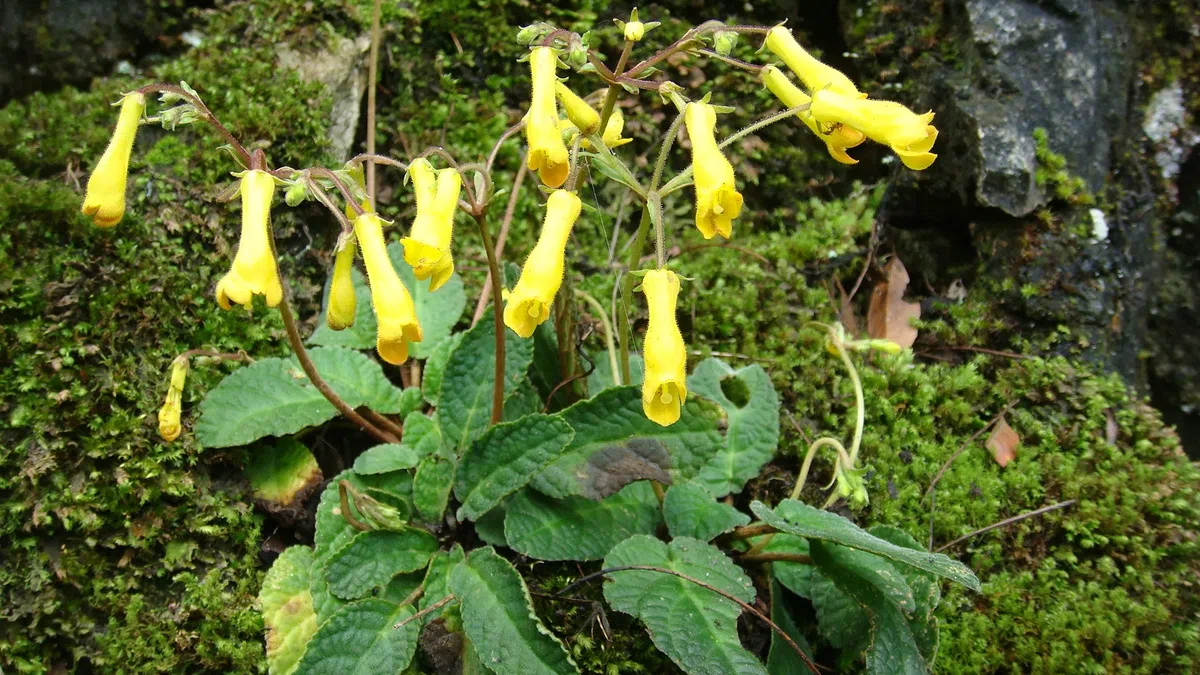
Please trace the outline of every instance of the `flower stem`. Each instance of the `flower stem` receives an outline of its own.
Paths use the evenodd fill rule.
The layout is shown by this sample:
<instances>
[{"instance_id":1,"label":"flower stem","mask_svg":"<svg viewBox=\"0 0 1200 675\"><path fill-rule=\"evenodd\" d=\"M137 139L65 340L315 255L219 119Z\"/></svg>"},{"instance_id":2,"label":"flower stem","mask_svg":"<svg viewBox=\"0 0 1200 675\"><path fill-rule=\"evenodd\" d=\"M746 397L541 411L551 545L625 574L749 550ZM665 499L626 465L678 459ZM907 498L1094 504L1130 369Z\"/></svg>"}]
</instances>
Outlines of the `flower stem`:
<instances>
[{"instance_id":1,"label":"flower stem","mask_svg":"<svg viewBox=\"0 0 1200 675\"><path fill-rule=\"evenodd\" d=\"M216 117L208 108L201 99L180 87L173 85L162 83L149 85L140 88L135 91L144 94L155 92L166 92L174 94L186 99L193 104L207 122L215 128L229 143L241 160L244 166L249 166L251 162L251 155L246 149Z\"/></svg>"},{"instance_id":2,"label":"flower stem","mask_svg":"<svg viewBox=\"0 0 1200 675\"><path fill-rule=\"evenodd\" d=\"M346 403L341 397L336 394L319 374L304 345L285 295L278 308L285 327L290 345L308 379L329 402L343 415L383 443L399 443L399 438L375 426Z\"/></svg>"},{"instance_id":3,"label":"flower stem","mask_svg":"<svg viewBox=\"0 0 1200 675\"><path fill-rule=\"evenodd\" d=\"M495 281L491 287L494 317L495 349L495 364L491 424L498 424L503 414L505 361L505 327L503 321L503 304L498 259L492 243L486 220L486 213L480 212L475 215L487 257L489 272Z\"/></svg>"},{"instance_id":4,"label":"flower stem","mask_svg":"<svg viewBox=\"0 0 1200 675\"><path fill-rule=\"evenodd\" d=\"M369 59L366 151L367 155L374 155L376 147L376 131L375 127L378 57L380 42L380 28L381 0L374 0L372 16L370 54ZM369 156L366 168L366 186L369 200L374 204L376 191L376 164Z\"/></svg>"},{"instance_id":5,"label":"flower stem","mask_svg":"<svg viewBox=\"0 0 1200 675\"><path fill-rule=\"evenodd\" d=\"M629 343L631 336L629 314L629 309L632 303L632 294L635 281L630 273L637 268L643 251L648 234L650 218L648 209L644 208L627 260L627 271L621 280L622 284L621 291L622 296L618 316L618 334L622 382L632 383L632 377L629 362Z\"/></svg>"},{"instance_id":6,"label":"flower stem","mask_svg":"<svg viewBox=\"0 0 1200 675\"><path fill-rule=\"evenodd\" d=\"M621 88L619 84L614 83L609 86L602 105L601 114L601 121L597 135L602 136L607 126ZM619 56L614 75L614 79L618 79L622 76L634 43L626 39L621 55Z\"/></svg>"}]
</instances>

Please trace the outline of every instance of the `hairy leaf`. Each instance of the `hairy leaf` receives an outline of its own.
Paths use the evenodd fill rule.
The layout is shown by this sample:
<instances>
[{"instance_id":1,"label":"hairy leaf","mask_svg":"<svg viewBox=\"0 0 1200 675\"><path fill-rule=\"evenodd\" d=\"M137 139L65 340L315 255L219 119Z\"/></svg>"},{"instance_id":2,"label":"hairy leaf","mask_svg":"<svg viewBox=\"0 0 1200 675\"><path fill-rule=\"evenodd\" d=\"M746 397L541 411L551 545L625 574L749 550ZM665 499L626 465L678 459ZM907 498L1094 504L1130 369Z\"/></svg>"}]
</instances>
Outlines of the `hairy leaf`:
<instances>
[{"instance_id":1,"label":"hairy leaf","mask_svg":"<svg viewBox=\"0 0 1200 675\"><path fill-rule=\"evenodd\" d=\"M310 637L316 632L318 624L309 588L310 582L309 576L313 560L312 549L305 546L292 546L285 550L275 562L265 576L259 595L259 601L266 631L266 651L270 675L289 675L295 670Z\"/></svg>"},{"instance_id":2,"label":"hairy leaf","mask_svg":"<svg viewBox=\"0 0 1200 675\"><path fill-rule=\"evenodd\" d=\"M254 449L246 469L246 473L256 498L274 506L285 507L292 505L298 499L302 502L322 481L323 477L314 457L307 447L293 439L284 437L280 439L272 446L261 446Z\"/></svg>"},{"instance_id":3,"label":"hairy leaf","mask_svg":"<svg viewBox=\"0 0 1200 675\"><path fill-rule=\"evenodd\" d=\"M750 518L730 505L718 502L704 486L694 480L684 484L671 486L667 491L663 506L663 512L669 532L672 537L686 536L705 541L709 541L718 535L749 523Z\"/></svg>"},{"instance_id":4,"label":"hairy leaf","mask_svg":"<svg viewBox=\"0 0 1200 675\"><path fill-rule=\"evenodd\" d=\"M773 632L767 660L767 669L770 675L814 675L807 665L783 639ZM776 581L771 584L770 604L771 608L771 620L775 623L807 654L811 656L812 651L787 608L781 585Z\"/></svg>"},{"instance_id":5,"label":"hairy leaf","mask_svg":"<svg viewBox=\"0 0 1200 675\"><path fill-rule=\"evenodd\" d=\"M601 501L594 501L580 497L569 497L557 500L528 489L513 497L508 504L504 526L505 538L511 548L533 558L544 560L597 560L603 558L613 547L633 534L654 534L661 521L658 502L648 481L640 481L627 486L617 493Z\"/></svg>"},{"instance_id":6,"label":"hairy leaf","mask_svg":"<svg viewBox=\"0 0 1200 675\"><path fill-rule=\"evenodd\" d=\"M522 488L549 463L559 456L575 435L571 428L561 417L537 414L524 417L516 421L491 427L470 446L460 464L454 492L462 504L457 513L458 519L476 519L497 505L505 497Z\"/></svg>"},{"instance_id":7,"label":"hairy leaf","mask_svg":"<svg viewBox=\"0 0 1200 675\"><path fill-rule=\"evenodd\" d=\"M461 341L463 333L454 333L447 339L442 341L430 355L426 361L422 379L422 394L426 401L432 405L437 406L444 371L451 354Z\"/></svg>"},{"instance_id":8,"label":"hairy leaf","mask_svg":"<svg viewBox=\"0 0 1200 675\"><path fill-rule=\"evenodd\" d=\"M365 475L384 473L401 470L411 469L419 463L420 459L414 448L408 445L399 443L387 443L374 446L365 451L355 460L353 468L357 473Z\"/></svg>"},{"instance_id":9,"label":"hairy leaf","mask_svg":"<svg viewBox=\"0 0 1200 675\"><path fill-rule=\"evenodd\" d=\"M419 606L422 611L426 609L451 593L450 586L450 575L454 568L466 559L466 555L461 545L456 542L449 551L439 551L431 559L424 580L424 593L420 599ZM429 623L442 615L445 610L445 606L426 615L425 623Z\"/></svg>"},{"instance_id":10,"label":"hairy leaf","mask_svg":"<svg viewBox=\"0 0 1200 675\"><path fill-rule=\"evenodd\" d=\"M766 371L757 364L734 370L718 359L710 358L699 364L688 379L689 391L715 401L725 412L728 419L728 428L723 446L709 462L704 465L696 479L718 498L741 491L748 480L757 476L764 465L774 456L779 439L779 399ZM731 379L746 397L744 402L731 400L722 389L723 379Z\"/></svg>"},{"instance_id":11,"label":"hairy leaf","mask_svg":"<svg viewBox=\"0 0 1200 675\"><path fill-rule=\"evenodd\" d=\"M414 610L381 599L369 598L345 605L322 624L310 642L297 671L306 675L375 675L381 673L399 673L410 665L416 649L421 623L413 621L398 629L393 626L414 614Z\"/></svg>"},{"instance_id":12,"label":"hairy leaf","mask_svg":"<svg viewBox=\"0 0 1200 675\"><path fill-rule=\"evenodd\" d=\"M523 580L515 568L489 547L472 551L465 561L455 566L451 574L451 589L461 603L463 629L476 651L479 661L498 675L556 675L578 673L578 669L568 655L560 641L543 626L534 613L530 596Z\"/></svg>"},{"instance_id":13,"label":"hairy leaf","mask_svg":"<svg viewBox=\"0 0 1200 675\"><path fill-rule=\"evenodd\" d=\"M329 557L326 572L330 590L337 597L349 600L360 598L373 589L388 583L396 575L424 568L437 548L437 540L426 531L414 528L408 528L402 531L377 530L361 532Z\"/></svg>"}]
</instances>

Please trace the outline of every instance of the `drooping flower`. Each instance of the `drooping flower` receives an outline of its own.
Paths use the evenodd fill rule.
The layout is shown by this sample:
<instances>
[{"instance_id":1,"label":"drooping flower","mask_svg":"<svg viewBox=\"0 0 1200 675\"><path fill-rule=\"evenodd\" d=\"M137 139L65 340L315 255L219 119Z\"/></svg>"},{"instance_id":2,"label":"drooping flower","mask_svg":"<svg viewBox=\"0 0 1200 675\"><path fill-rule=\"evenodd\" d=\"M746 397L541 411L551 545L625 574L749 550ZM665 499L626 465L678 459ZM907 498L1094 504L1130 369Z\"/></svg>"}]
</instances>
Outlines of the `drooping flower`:
<instances>
[{"instance_id":1,"label":"drooping flower","mask_svg":"<svg viewBox=\"0 0 1200 675\"><path fill-rule=\"evenodd\" d=\"M622 138L621 135L623 131L625 121L623 113L619 107L615 107L611 113L607 124L602 135L602 139L608 148L612 149L631 142L632 138Z\"/></svg>"},{"instance_id":2,"label":"drooping flower","mask_svg":"<svg viewBox=\"0 0 1200 675\"><path fill-rule=\"evenodd\" d=\"M797 43L790 30L781 25L773 28L769 31L765 43L767 49L784 61L790 70L798 76L810 92L828 89L850 98L865 98L866 94L860 93L852 80L840 71L818 60Z\"/></svg>"},{"instance_id":3,"label":"drooping flower","mask_svg":"<svg viewBox=\"0 0 1200 675\"><path fill-rule=\"evenodd\" d=\"M543 183L552 188L560 187L565 181L569 173L569 154L557 127L559 122L555 94L557 57L550 47L539 47L532 50L530 57L532 85L530 108L526 116L525 132L529 148L527 163L529 170L537 170Z\"/></svg>"},{"instance_id":4,"label":"drooping flower","mask_svg":"<svg viewBox=\"0 0 1200 675\"><path fill-rule=\"evenodd\" d=\"M225 309L231 309L231 302L251 308L253 295L265 295L267 306L276 307L282 299L282 289L271 240L270 223L270 212L275 186L274 177L262 170L246 170L241 178L242 225L238 248L231 270L217 283L216 294L219 305Z\"/></svg>"},{"instance_id":5,"label":"drooping flower","mask_svg":"<svg viewBox=\"0 0 1200 675\"><path fill-rule=\"evenodd\" d=\"M409 342L420 342L423 337L422 330L417 318L413 299L396 272L388 255L382 232L382 222L376 214L367 212L355 218L354 228L363 256L372 298L372 304L377 320L377 350L381 358L389 363L399 365L408 359Z\"/></svg>"},{"instance_id":6,"label":"drooping flower","mask_svg":"<svg viewBox=\"0 0 1200 675\"><path fill-rule=\"evenodd\" d=\"M707 240L718 234L728 239L732 232L732 221L740 215L744 197L736 190L733 168L719 148L714 136L716 113L712 106L703 102L689 102L685 109L685 123L692 146L692 160L696 197L696 226Z\"/></svg>"},{"instance_id":7,"label":"drooping flower","mask_svg":"<svg viewBox=\"0 0 1200 675\"><path fill-rule=\"evenodd\" d=\"M453 222L457 207L461 185L461 176L456 169L434 170L427 160L419 159L411 164L409 169L416 195L417 214L409 236L401 240L406 262L413 267L417 280L433 279L430 283L430 291L437 291L454 273L454 264L451 249Z\"/></svg>"},{"instance_id":8,"label":"drooping flower","mask_svg":"<svg viewBox=\"0 0 1200 675\"><path fill-rule=\"evenodd\" d=\"M140 121L146 106L146 100L143 94L135 92L124 96L116 128L105 151L95 166L89 179L81 212L92 217L94 224L100 227L110 227L120 222L124 213L129 159Z\"/></svg>"},{"instance_id":9,"label":"drooping flower","mask_svg":"<svg viewBox=\"0 0 1200 675\"><path fill-rule=\"evenodd\" d=\"M662 426L668 426L680 419L681 407L687 397L686 374L686 347L676 320L676 302L680 287L679 277L673 271L660 269L647 272L642 280L642 289L646 296L649 309L649 323L644 342L645 374L642 392L643 410L649 419Z\"/></svg>"},{"instance_id":10,"label":"drooping flower","mask_svg":"<svg viewBox=\"0 0 1200 675\"><path fill-rule=\"evenodd\" d=\"M158 413L159 433L163 440L170 442L176 439L181 433L181 397L189 367L189 359L185 356L180 356L173 361L170 381L164 404Z\"/></svg>"},{"instance_id":11,"label":"drooping flower","mask_svg":"<svg viewBox=\"0 0 1200 675\"><path fill-rule=\"evenodd\" d=\"M562 104L568 118L574 126L580 130L584 136L589 136L597 131L601 122L599 113L593 108L581 97L576 94L561 81L555 81L555 91L558 99Z\"/></svg>"},{"instance_id":12,"label":"drooping flower","mask_svg":"<svg viewBox=\"0 0 1200 675\"><path fill-rule=\"evenodd\" d=\"M582 203L574 193L564 190L554 190L548 199L547 210L538 242L527 259L517 283L507 297L504 315L505 324L524 339L530 337L538 325L548 319L553 300L563 280L565 248L572 229L581 211Z\"/></svg>"},{"instance_id":13,"label":"drooping flower","mask_svg":"<svg viewBox=\"0 0 1200 675\"><path fill-rule=\"evenodd\" d=\"M814 119L820 124L840 124L856 129L875 141L890 147L910 169L921 170L929 167L938 156L930 151L938 135L937 129L931 125L934 115L933 111L918 115L898 102L848 98L830 90L819 90L814 92L810 110Z\"/></svg>"},{"instance_id":14,"label":"drooping flower","mask_svg":"<svg viewBox=\"0 0 1200 675\"><path fill-rule=\"evenodd\" d=\"M829 152L834 159L845 164L854 164L858 162L846 153L846 149L855 147L864 142L865 138L864 133L843 124L828 125L823 130L809 111L797 112L797 117L815 134L825 143ZM760 73L760 77L767 88L789 109L811 104L811 98L792 82L784 72L777 67L768 65Z\"/></svg>"},{"instance_id":15,"label":"drooping flower","mask_svg":"<svg viewBox=\"0 0 1200 675\"><path fill-rule=\"evenodd\" d=\"M330 329L337 331L353 326L356 316L357 304L352 275L353 263L357 249L356 241L353 236L347 236L342 247L336 254L327 307L326 322Z\"/></svg>"}]
</instances>

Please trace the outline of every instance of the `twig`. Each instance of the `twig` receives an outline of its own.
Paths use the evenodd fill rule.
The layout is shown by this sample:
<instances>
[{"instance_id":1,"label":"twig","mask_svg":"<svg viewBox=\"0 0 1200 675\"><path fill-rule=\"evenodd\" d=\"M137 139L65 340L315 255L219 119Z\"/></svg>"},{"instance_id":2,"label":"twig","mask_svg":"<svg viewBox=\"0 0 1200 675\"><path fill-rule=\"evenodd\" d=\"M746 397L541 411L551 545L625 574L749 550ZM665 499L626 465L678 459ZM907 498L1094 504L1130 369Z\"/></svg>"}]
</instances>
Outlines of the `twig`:
<instances>
[{"instance_id":1,"label":"twig","mask_svg":"<svg viewBox=\"0 0 1200 675\"><path fill-rule=\"evenodd\" d=\"M531 596L554 600L571 602L579 604L592 605L596 604L598 601L594 600L590 600L583 598L567 597L550 594L529 590Z\"/></svg>"},{"instance_id":2,"label":"twig","mask_svg":"<svg viewBox=\"0 0 1200 675\"><path fill-rule=\"evenodd\" d=\"M949 467L965 450L968 446L976 440L984 433L994 426L1017 403L1019 399L1015 399L1011 401L982 428L977 431L957 449L955 453L945 462L931 482L924 496L928 498L945 472Z\"/></svg>"},{"instance_id":3,"label":"twig","mask_svg":"<svg viewBox=\"0 0 1200 675\"><path fill-rule=\"evenodd\" d=\"M1013 517L998 522L977 530L954 540L935 549L934 552L937 553L973 537L977 535L1037 516L1074 505L1079 500L1071 499L1059 503L1044 507Z\"/></svg>"},{"instance_id":4,"label":"twig","mask_svg":"<svg viewBox=\"0 0 1200 675\"><path fill-rule=\"evenodd\" d=\"M727 536L731 540L741 540L768 534L774 534L780 531L773 526L763 523L756 525L749 525L736 528Z\"/></svg>"},{"instance_id":5,"label":"twig","mask_svg":"<svg viewBox=\"0 0 1200 675\"><path fill-rule=\"evenodd\" d=\"M733 244L720 242L721 243L706 243L690 246L679 251L676 257L692 252L709 248L724 248L731 249L752 257L758 260L769 267L774 267L768 258L750 249Z\"/></svg>"},{"instance_id":6,"label":"twig","mask_svg":"<svg viewBox=\"0 0 1200 675\"><path fill-rule=\"evenodd\" d=\"M455 599L455 596L452 594L447 596L423 610L419 611L411 616L404 619L392 626L393 630L398 629L441 608Z\"/></svg>"},{"instance_id":7,"label":"twig","mask_svg":"<svg viewBox=\"0 0 1200 675\"><path fill-rule=\"evenodd\" d=\"M604 308L594 296L580 289L574 289L577 296L581 298L593 309L595 314L601 321L605 334L605 341L614 385L619 386L623 383L620 377L620 370L615 342L615 338L613 326Z\"/></svg>"},{"instance_id":8,"label":"twig","mask_svg":"<svg viewBox=\"0 0 1200 675\"><path fill-rule=\"evenodd\" d=\"M492 407L490 420L493 425L499 423L503 413L505 368L505 326L503 320L503 300L499 283L492 285L492 297L494 309L495 355L495 364ZM493 247L486 220L486 213L480 212L475 215L486 253L490 274L496 279L500 278L497 254Z\"/></svg>"},{"instance_id":9,"label":"twig","mask_svg":"<svg viewBox=\"0 0 1200 675\"><path fill-rule=\"evenodd\" d=\"M666 568L640 565L630 565L607 568L585 576L559 591L559 595L564 594L568 590L597 577L610 574L614 572L635 570L656 572L672 575L711 591L736 604L744 610L750 612L766 624L790 646L805 663L813 673L819 672L818 667L789 635L768 617L756 608L733 595L723 590L684 574Z\"/></svg>"},{"instance_id":10,"label":"twig","mask_svg":"<svg viewBox=\"0 0 1200 675\"><path fill-rule=\"evenodd\" d=\"M354 528L360 531L368 531L372 528L361 521L354 515L349 503L348 494L349 481L342 480L338 483L341 514L344 520Z\"/></svg>"},{"instance_id":11,"label":"twig","mask_svg":"<svg viewBox=\"0 0 1200 675\"><path fill-rule=\"evenodd\" d=\"M424 585L422 584L412 591L406 598L402 600L398 607L404 607L414 603L422 597L425 591Z\"/></svg>"},{"instance_id":12,"label":"twig","mask_svg":"<svg viewBox=\"0 0 1200 675\"><path fill-rule=\"evenodd\" d=\"M804 564L812 564L812 557L806 554L779 552L766 552L768 553L747 554L737 557L735 560L740 563L759 562L757 563L778 562L786 562Z\"/></svg>"},{"instance_id":13,"label":"twig","mask_svg":"<svg viewBox=\"0 0 1200 675\"><path fill-rule=\"evenodd\" d=\"M843 303L838 315L839 319L844 316L847 309L860 288L863 281L873 262L877 229L877 221L873 218L868 246L867 256L862 269L853 287Z\"/></svg>"},{"instance_id":14,"label":"twig","mask_svg":"<svg viewBox=\"0 0 1200 675\"><path fill-rule=\"evenodd\" d=\"M521 187L528 173L528 168L526 162L526 154L522 153L518 170L514 180L495 245L495 254L498 259L503 256L507 238L517 205ZM490 268L470 325L474 326L479 321L485 310L493 279Z\"/></svg>"},{"instance_id":15,"label":"twig","mask_svg":"<svg viewBox=\"0 0 1200 675\"><path fill-rule=\"evenodd\" d=\"M376 98L378 57L380 38L380 25L381 5L380 0L374 0L372 16L370 55L369 60L367 125L366 136L366 153L374 156L376 147ZM366 184L369 201L374 204L376 191L376 167L373 159L368 159L366 169Z\"/></svg>"},{"instance_id":16,"label":"twig","mask_svg":"<svg viewBox=\"0 0 1200 675\"><path fill-rule=\"evenodd\" d=\"M308 354L300 335L285 294L278 307L291 347L308 379L329 402L343 415L379 440L385 443L398 443L399 439L380 429L368 421L345 402L339 395L335 393L320 375Z\"/></svg>"},{"instance_id":17,"label":"twig","mask_svg":"<svg viewBox=\"0 0 1200 675\"><path fill-rule=\"evenodd\" d=\"M968 346L955 346L950 348L956 351L968 351L982 353L997 356L1021 360L1034 358L1033 356L1006 351L987 349L987 348Z\"/></svg>"}]
</instances>

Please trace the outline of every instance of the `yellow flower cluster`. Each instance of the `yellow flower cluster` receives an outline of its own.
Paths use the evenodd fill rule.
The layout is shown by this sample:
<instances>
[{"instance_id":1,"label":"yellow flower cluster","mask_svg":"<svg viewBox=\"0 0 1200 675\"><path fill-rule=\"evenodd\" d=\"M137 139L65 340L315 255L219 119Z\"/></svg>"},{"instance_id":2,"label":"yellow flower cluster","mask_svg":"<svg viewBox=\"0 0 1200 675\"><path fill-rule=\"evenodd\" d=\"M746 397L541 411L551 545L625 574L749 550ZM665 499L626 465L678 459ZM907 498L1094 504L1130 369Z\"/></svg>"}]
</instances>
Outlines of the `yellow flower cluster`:
<instances>
[{"instance_id":1,"label":"yellow flower cluster","mask_svg":"<svg viewBox=\"0 0 1200 675\"><path fill-rule=\"evenodd\" d=\"M810 105L809 110L797 113L801 120L825 142L831 155L840 162L851 164L857 162L844 151L854 147L867 138L890 147L907 167L916 170L927 169L938 156L930 152L939 132L932 124L934 113L917 114L897 102L869 99L846 75L816 59L798 44L789 30L779 25L770 30L765 42L766 48L783 61L811 93L811 97L793 85L784 73L777 68L769 66L762 71L761 77L767 88L789 108Z\"/></svg>"}]
</instances>

